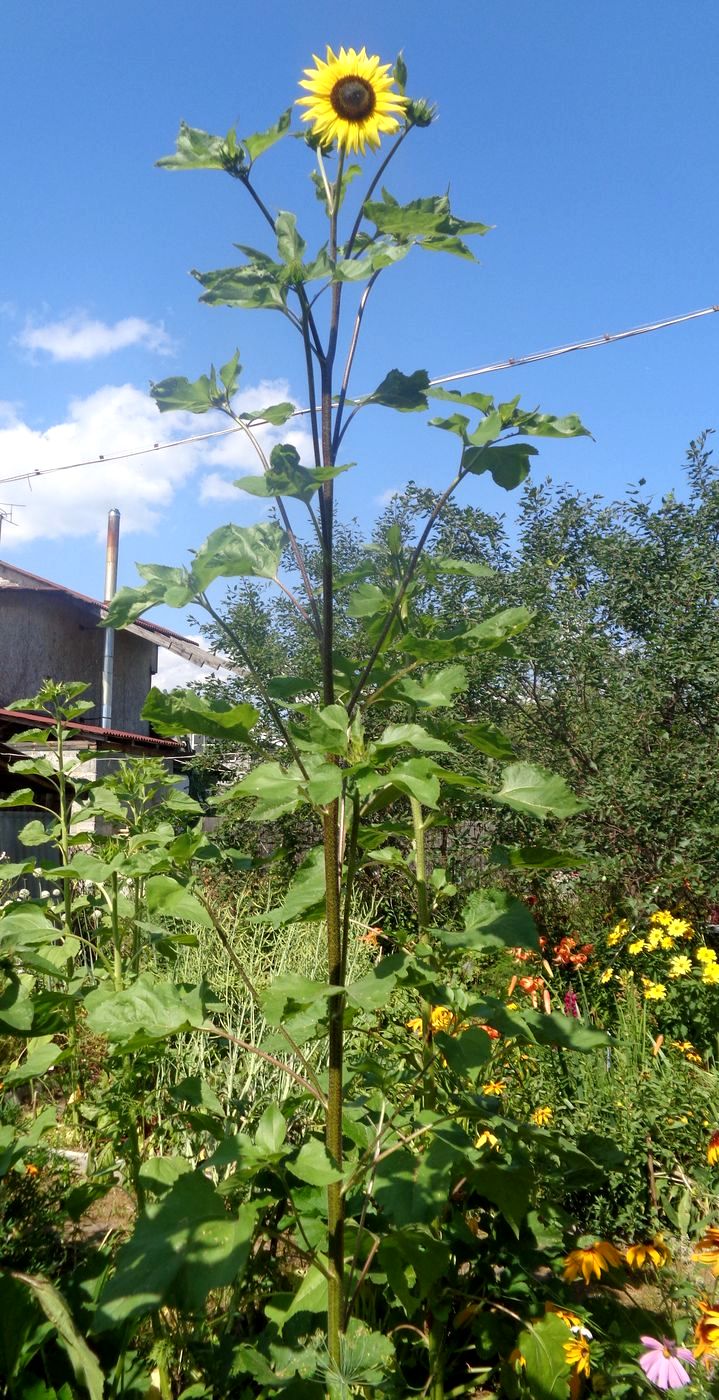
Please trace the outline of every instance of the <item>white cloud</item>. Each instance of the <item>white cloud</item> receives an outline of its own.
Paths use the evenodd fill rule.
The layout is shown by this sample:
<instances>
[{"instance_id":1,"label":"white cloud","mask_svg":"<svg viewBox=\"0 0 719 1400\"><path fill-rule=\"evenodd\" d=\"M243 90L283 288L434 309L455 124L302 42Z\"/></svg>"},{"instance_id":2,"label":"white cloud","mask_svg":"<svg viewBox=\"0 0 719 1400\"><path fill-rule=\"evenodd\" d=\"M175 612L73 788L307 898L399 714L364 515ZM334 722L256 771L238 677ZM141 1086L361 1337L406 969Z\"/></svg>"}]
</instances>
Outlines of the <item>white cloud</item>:
<instances>
[{"instance_id":1,"label":"white cloud","mask_svg":"<svg viewBox=\"0 0 719 1400\"><path fill-rule=\"evenodd\" d=\"M163 326L138 317L127 317L111 324L89 318L83 313L74 313L62 319L38 325L28 322L17 338L17 343L25 349L32 351L45 351L54 361L85 361L103 357L120 350L135 346L141 346L162 354L173 353L173 342Z\"/></svg>"},{"instance_id":2,"label":"white cloud","mask_svg":"<svg viewBox=\"0 0 719 1400\"><path fill-rule=\"evenodd\" d=\"M83 398L71 400L65 419L41 432L24 421L17 406L5 403L0 409L0 476L28 472L28 481L0 487L3 498L23 505L16 515L18 528L3 533L2 546L4 554L31 540L89 536L100 540L105 533L107 510L115 505L122 513L122 535L155 529L170 511L175 494L202 468L216 468L200 485L200 500L232 499L239 509L256 517L265 509L260 502L230 486L233 478L257 470L257 458L251 443L241 432L205 443L193 443L116 462L106 462L36 478L32 473L73 462L134 452L190 435L225 427L228 420L217 413L200 417L182 413L160 415L150 396L131 384L108 385ZM306 432L286 428L263 428L257 434L267 455L278 441L293 441L305 462L310 460L311 445ZM240 411L258 402L265 405L290 397L285 381L251 387L236 400Z\"/></svg>"},{"instance_id":3,"label":"white cloud","mask_svg":"<svg viewBox=\"0 0 719 1400\"><path fill-rule=\"evenodd\" d=\"M376 504L382 506L388 506L395 498L401 494L402 488L396 487L390 487L374 498Z\"/></svg>"},{"instance_id":4,"label":"white cloud","mask_svg":"<svg viewBox=\"0 0 719 1400\"><path fill-rule=\"evenodd\" d=\"M158 670L152 684L164 691L188 687L199 681L208 679L211 675L223 681L229 679L233 673L225 668L211 669L204 667L200 667L165 648L158 647ZM199 635L187 634L187 640L197 642L207 650L208 642Z\"/></svg>"}]
</instances>

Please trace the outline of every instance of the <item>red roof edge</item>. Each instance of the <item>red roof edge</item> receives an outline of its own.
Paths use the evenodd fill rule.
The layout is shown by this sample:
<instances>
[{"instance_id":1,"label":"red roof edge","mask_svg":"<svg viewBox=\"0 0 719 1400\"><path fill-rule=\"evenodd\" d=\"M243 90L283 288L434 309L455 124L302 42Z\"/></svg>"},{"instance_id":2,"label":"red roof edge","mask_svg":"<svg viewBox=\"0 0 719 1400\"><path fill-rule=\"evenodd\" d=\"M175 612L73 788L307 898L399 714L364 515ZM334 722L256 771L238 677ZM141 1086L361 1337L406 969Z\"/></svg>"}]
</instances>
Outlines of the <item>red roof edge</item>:
<instances>
[{"instance_id":1,"label":"red roof edge","mask_svg":"<svg viewBox=\"0 0 719 1400\"><path fill-rule=\"evenodd\" d=\"M184 751L182 743L178 740L138 734L126 731L73 721L68 727L82 735L86 735L90 738L110 741L124 741L125 745L129 743L139 746L161 747L171 754ZM50 727L55 721L48 716L18 711L0 707L0 720L19 721L18 727L39 726ZM121 742L116 747L123 747Z\"/></svg>"}]
</instances>

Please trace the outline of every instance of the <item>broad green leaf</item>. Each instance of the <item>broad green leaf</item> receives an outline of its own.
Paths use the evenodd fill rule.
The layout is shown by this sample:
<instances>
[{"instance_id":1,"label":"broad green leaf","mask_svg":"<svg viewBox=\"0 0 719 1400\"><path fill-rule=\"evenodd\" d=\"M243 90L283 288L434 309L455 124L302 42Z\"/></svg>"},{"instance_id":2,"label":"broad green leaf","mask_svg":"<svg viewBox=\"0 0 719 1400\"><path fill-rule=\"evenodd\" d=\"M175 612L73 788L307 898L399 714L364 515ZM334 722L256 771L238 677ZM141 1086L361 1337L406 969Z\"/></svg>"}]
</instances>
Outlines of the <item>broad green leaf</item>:
<instances>
[{"instance_id":1,"label":"broad green leaf","mask_svg":"<svg viewBox=\"0 0 719 1400\"><path fill-rule=\"evenodd\" d=\"M274 820L279 816L296 809L303 799L303 778L295 764L285 770L277 761L259 764L223 794L220 800L225 803L237 796L257 798L257 804L250 817L252 821Z\"/></svg>"},{"instance_id":2,"label":"broad green leaf","mask_svg":"<svg viewBox=\"0 0 719 1400\"><path fill-rule=\"evenodd\" d=\"M451 746L444 740L430 733L416 723L388 725L372 746L377 750L387 749L392 750L406 746L416 749L422 752L453 752Z\"/></svg>"},{"instance_id":3,"label":"broad green leaf","mask_svg":"<svg viewBox=\"0 0 719 1400\"><path fill-rule=\"evenodd\" d=\"M115 991L106 984L89 993L85 1001L88 1026L97 1034L104 1035L115 1044L129 1049L163 1039L179 1032L201 1027L206 1024L205 989L201 986L185 988L179 985L156 980L150 972L141 973L131 986L122 991Z\"/></svg>"},{"instance_id":4,"label":"broad green leaf","mask_svg":"<svg viewBox=\"0 0 719 1400\"><path fill-rule=\"evenodd\" d=\"M247 264L238 267L219 269L203 273L193 268L192 274L205 290L200 298L202 304L219 305L249 309L265 309L285 311L288 286L284 264Z\"/></svg>"},{"instance_id":5,"label":"broad green leaf","mask_svg":"<svg viewBox=\"0 0 719 1400\"><path fill-rule=\"evenodd\" d=\"M251 526L241 527L231 524L220 527L210 534L195 556L192 566L192 578L196 591L204 591L215 578L255 577L276 578L286 537L278 525L268 520Z\"/></svg>"},{"instance_id":6,"label":"broad green leaf","mask_svg":"<svg viewBox=\"0 0 719 1400\"><path fill-rule=\"evenodd\" d=\"M530 469L530 458L537 454L537 449L528 444L517 442L498 445L475 446L465 449L462 458L462 468L471 474L480 475L489 470L495 484L506 490L513 490L526 479Z\"/></svg>"},{"instance_id":7,"label":"broad green leaf","mask_svg":"<svg viewBox=\"0 0 719 1400\"><path fill-rule=\"evenodd\" d=\"M466 669L461 665L453 665L442 670L419 681L409 677L402 680L395 688L400 695L412 704L424 708L437 708L451 706L455 695L466 689L468 683Z\"/></svg>"},{"instance_id":8,"label":"broad green leaf","mask_svg":"<svg viewBox=\"0 0 719 1400\"><path fill-rule=\"evenodd\" d=\"M174 154L160 158L155 164L159 167L173 170L188 169L204 169L225 170L228 151L228 138L223 138L189 126L181 121ZM233 131L229 136L235 136Z\"/></svg>"},{"instance_id":9,"label":"broad green leaf","mask_svg":"<svg viewBox=\"0 0 719 1400\"><path fill-rule=\"evenodd\" d=\"M512 421L517 424L522 434L542 436L555 438L585 436L591 436L590 432L582 423L577 415L572 414L561 417L537 412L516 414Z\"/></svg>"},{"instance_id":10,"label":"broad green leaf","mask_svg":"<svg viewBox=\"0 0 719 1400\"><path fill-rule=\"evenodd\" d=\"M265 498L285 496L301 500L305 504L309 503L319 488L326 481L331 480L348 470L352 463L328 468L309 469L302 466L296 448L290 444L278 444L272 450L270 456L270 470L263 475L254 475L238 479L234 485L248 493Z\"/></svg>"},{"instance_id":11,"label":"broad green leaf","mask_svg":"<svg viewBox=\"0 0 719 1400\"><path fill-rule=\"evenodd\" d=\"M435 1034L435 1043L449 1066L455 1073L468 1078L473 1082L484 1072L492 1053L492 1042L484 1030L476 1026L469 1026L458 1034L439 1032Z\"/></svg>"},{"instance_id":12,"label":"broad green leaf","mask_svg":"<svg viewBox=\"0 0 719 1400\"><path fill-rule=\"evenodd\" d=\"M392 598L376 585L368 581L359 585L350 597L347 609L349 616L358 618L363 617L374 617L386 614L392 605Z\"/></svg>"},{"instance_id":13,"label":"broad green leaf","mask_svg":"<svg viewBox=\"0 0 719 1400\"><path fill-rule=\"evenodd\" d=\"M49 1044L41 1043L29 1048L27 1055L23 1058L17 1067L8 1069L3 1075L3 1082L5 1087L11 1087L16 1084L25 1083L32 1079L41 1077L63 1057L63 1052L59 1046L52 1042Z\"/></svg>"},{"instance_id":14,"label":"broad green leaf","mask_svg":"<svg viewBox=\"0 0 719 1400\"><path fill-rule=\"evenodd\" d=\"M486 564L467 560L446 558L437 558L433 556L427 561L430 569L441 574L465 575L477 578L492 577L496 576L496 570Z\"/></svg>"},{"instance_id":15,"label":"broad green leaf","mask_svg":"<svg viewBox=\"0 0 719 1400\"><path fill-rule=\"evenodd\" d=\"M514 752L512 744L499 728L489 721L475 721L465 724L460 724L457 729L458 735L474 749L492 758L504 760L514 757Z\"/></svg>"},{"instance_id":16,"label":"broad green leaf","mask_svg":"<svg viewBox=\"0 0 719 1400\"><path fill-rule=\"evenodd\" d=\"M493 1203L518 1235L529 1206L531 1191L534 1184L533 1174L530 1168L507 1163L499 1163L487 1162L472 1172L471 1180L473 1189ZM568 1333L565 1327L565 1340ZM532 1400L536 1399L532 1391Z\"/></svg>"},{"instance_id":17,"label":"broad green leaf","mask_svg":"<svg viewBox=\"0 0 719 1400\"><path fill-rule=\"evenodd\" d=\"M388 373L380 384L364 402L390 407L402 412L411 412L427 409L427 392L429 385L429 378L426 370L419 370L408 376L394 368Z\"/></svg>"},{"instance_id":18,"label":"broad green leaf","mask_svg":"<svg viewBox=\"0 0 719 1400\"><path fill-rule=\"evenodd\" d=\"M560 1013L541 1013L525 1009L522 1013L522 1019L529 1028L538 1044L560 1047L581 1052L591 1052L609 1043L607 1035L602 1031L584 1025L576 1019Z\"/></svg>"},{"instance_id":19,"label":"broad green leaf","mask_svg":"<svg viewBox=\"0 0 719 1400\"><path fill-rule=\"evenodd\" d=\"M318 847L305 857L288 889L281 906L262 915L254 916L257 922L267 923L276 928L286 923L294 921L320 918L324 917L325 897L325 883L324 852L322 847Z\"/></svg>"},{"instance_id":20,"label":"broad green leaf","mask_svg":"<svg viewBox=\"0 0 719 1400\"><path fill-rule=\"evenodd\" d=\"M197 591L190 574L187 570L154 565L137 565L140 576L151 575L142 587L136 589L122 587L113 597L100 624L105 627L122 628L134 621L151 608L163 603L171 607L184 607L193 600Z\"/></svg>"},{"instance_id":21,"label":"broad green leaf","mask_svg":"<svg viewBox=\"0 0 719 1400\"><path fill-rule=\"evenodd\" d=\"M358 791L364 796L389 787L416 800L423 806L436 809L439 801L440 789L437 766L429 760L421 758L415 758L396 764L385 773L371 772L357 780Z\"/></svg>"},{"instance_id":22,"label":"broad green leaf","mask_svg":"<svg viewBox=\"0 0 719 1400\"><path fill-rule=\"evenodd\" d=\"M139 1178L145 1188L156 1195L161 1195L173 1186L180 1176L186 1175L192 1171L191 1164L183 1157L164 1157L154 1156L145 1160L141 1165L139 1171Z\"/></svg>"},{"instance_id":23,"label":"broad green leaf","mask_svg":"<svg viewBox=\"0 0 719 1400\"><path fill-rule=\"evenodd\" d=\"M535 846L513 847L495 846L490 854L491 863L506 869L544 869L575 870L589 864L589 857L579 853L565 850L554 850L540 845Z\"/></svg>"},{"instance_id":24,"label":"broad green leaf","mask_svg":"<svg viewBox=\"0 0 719 1400\"><path fill-rule=\"evenodd\" d=\"M454 237L459 234L487 234L490 226L474 221L465 221L457 218L452 214L448 195L441 196L421 198L402 206L393 200L369 201L364 205L364 213L376 226L379 232L389 234L395 237L428 240L445 237Z\"/></svg>"},{"instance_id":25,"label":"broad green leaf","mask_svg":"<svg viewBox=\"0 0 719 1400\"><path fill-rule=\"evenodd\" d=\"M549 816L563 818L571 816L584 809L584 805L576 799L561 776L527 763L516 763L503 770L502 786L499 790L490 794L492 800L542 820Z\"/></svg>"},{"instance_id":26,"label":"broad green leaf","mask_svg":"<svg viewBox=\"0 0 719 1400\"><path fill-rule=\"evenodd\" d=\"M222 393L218 391L217 384L203 373L196 381L190 381L185 377L171 377L151 385L150 393L161 412L174 411L186 411L195 414L204 414L221 402L223 397Z\"/></svg>"},{"instance_id":27,"label":"broad green leaf","mask_svg":"<svg viewBox=\"0 0 719 1400\"><path fill-rule=\"evenodd\" d=\"M255 1145L272 1154L278 1153L282 1148L285 1142L287 1134L287 1124L279 1107L273 1103L266 1108L261 1117L256 1130L255 1139Z\"/></svg>"},{"instance_id":28,"label":"broad green leaf","mask_svg":"<svg viewBox=\"0 0 719 1400\"><path fill-rule=\"evenodd\" d=\"M296 216L292 212L280 210L275 221L275 229L279 255L286 264L301 275L301 266L306 248L306 241L298 234Z\"/></svg>"},{"instance_id":29,"label":"broad green leaf","mask_svg":"<svg viewBox=\"0 0 719 1400\"><path fill-rule=\"evenodd\" d=\"M29 788L17 789L8 796L0 799L0 808L24 807L27 806L33 807L35 804L35 795L30 787ZM8 878L6 874L7 867L3 865L0 869L0 878Z\"/></svg>"},{"instance_id":30,"label":"broad green leaf","mask_svg":"<svg viewBox=\"0 0 719 1400\"><path fill-rule=\"evenodd\" d=\"M40 820L32 820L25 825L18 833L18 839L23 845L31 847L37 847L41 845L50 843L53 839L52 835L46 828Z\"/></svg>"},{"instance_id":31,"label":"broad green leaf","mask_svg":"<svg viewBox=\"0 0 719 1400\"><path fill-rule=\"evenodd\" d=\"M342 1173L333 1161L324 1144L318 1139L313 1137L306 1140L294 1161L287 1161L287 1168L293 1176L310 1185L323 1187L342 1179Z\"/></svg>"},{"instance_id":32,"label":"broad green leaf","mask_svg":"<svg viewBox=\"0 0 719 1400\"><path fill-rule=\"evenodd\" d=\"M25 1285L30 1291L46 1317L56 1331L59 1343L69 1360L76 1378L86 1390L91 1400L102 1400L104 1393L104 1378L98 1361L82 1336L63 1297L47 1279L29 1274L12 1271L12 1277ZM29 1395L29 1389L22 1392Z\"/></svg>"},{"instance_id":33,"label":"broad green leaf","mask_svg":"<svg viewBox=\"0 0 719 1400\"><path fill-rule=\"evenodd\" d=\"M0 959L22 954L30 948L50 943L58 937L57 927L46 918L43 911L36 908L23 910L17 909L0 915Z\"/></svg>"},{"instance_id":34,"label":"broad green leaf","mask_svg":"<svg viewBox=\"0 0 719 1400\"><path fill-rule=\"evenodd\" d=\"M201 1172L181 1175L157 1203L149 1204L136 1223L132 1236L118 1253L116 1268L101 1291L93 1329L98 1333L157 1310L165 1303L191 1313L201 1309L210 1291L235 1283L247 1264L255 1224L256 1208L248 1203L240 1207L236 1218L228 1212L224 1199Z\"/></svg>"},{"instance_id":35,"label":"broad green leaf","mask_svg":"<svg viewBox=\"0 0 719 1400\"><path fill-rule=\"evenodd\" d=\"M14 1125L0 1125L0 1179L27 1153L34 1149L47 1131L55 1125L56 1113L54 1108L48 1107L39 1112L26 1133L18 1132Z\"/></svg>"},{"instance_id":36,"label":"broad green leaf","mask_svg":"<svg viewBox=\"0 0 719 1400\"><path fill-rule=\"evenodd\" d=\"M161 915L167 918L188 921L207 927L212 927L212 920L201 902L184 886L168 875L158 874L147 880L145 890L148 912L153 917Z\"/></svg>"},{"instance_id":37,"label":"broad green leaf","mask_svg":"<svg viewBox=\"0 0 719 1400\"><path fill-rule=\"evenodd\" d=\"M549 1313L530 1327L522 1331L517 1340L518 1349L525 1363L521 1373L533 1400L567 1400L570 1394L570 1368L566 1360L564 1346L571 1337L566 1325L558 1316Z\"/></svg>"},{"instance_id":38,"label":"broad green leaf","mask_svg":"<svg viewBox=\"0 0 719 1400\"><path fill-rule=\"evenodd\" d=\"M535 924L526 906L504 891L491 889L474 892L468 899L463 909L464 927L462 931L437 931L437 936L446 946L473 949L479 951L516 946L536 950L540 948Z\"/></svg>"},{"instance_id":39,"label":"broad green leaf","mask_svg":"<svg viewBox=\"0 0 719 1400\"><path fill-rule=\"evenodd\" d=\"M291 123L292 107L285 110L274 124L262 132L254 133L242 139L242 143L253 162L261 155L277 143L289 130Z\"/></svg>"},{"instance_id":40,"label":"broad green leaf","mask_svg":"<svg viewBox=\"0 0 719 1400\"><path fill-rule=\"evenodd\" d=\"M319 1007L322 1015L326 1015L328 997L339 993L340 989L310 979L299 973L287 973L276 976L270 984L261 994L261 1000L263 1012L269 1024L273 1026L284 1025L289 1018L306 1009Z\"/></svg>"},{"instance_id":41,"label":"broad green leaf","mask_svg":"<svg viewBox=\"0 0 719 1400\"><path fill-rule=\"evenodd\" d=\"M348 752L350 719L344 706L336 703L331 705L317 708L303 708L302 712L305 718L303 725L293 723L290 727L293 738L298 748L318 751L323 754L344 755ZM332 796L337 796L341 790L341 777L338 789L333 785Z\"/></svg>"},{"instance_id":42,"label":"broad green leaf","mask_svg":"<svg viewBox=\"0 0 719 1400\"><path fill-rule=\"evenodd\" d=\"M163 736L176 736L190 734L200 734L213 738L245 743L259 717L258 711L248 703L232 705L218 697L203 697L188 689L180 689L169 692L159 690L153 687L142 709L142 718L149 722L154 732Z\"/></svg>"},{"instance_id":43,"label":"broad green leaf","mask_svg":"<svg viewBox=\"0 0 719 1400\"><path fill-rule=\"evenodd\" d=\"M476 392L463 392L438 386L431 386L428 391L429 397L471 407L485 414L491 412L494 406L494 401L492 395Z\"/></svg>"},{"instance_id":44,"label":"broad green leaf","mask_svg":"<svg viewBox=\"0 0 719 1400\"><path fill-rule=\"evenodd\" d=\"M220 369L220 379L224 387L228 403L232 398L236 391L239 378L241 373L242 367L240 363L240 350L236 349L231 359L224 365Z\"/></svg>"},{"instance_id":45,"label":"broad green leaf","mask_svg":"<svg viewBox=\"0 0 719 1400\"><path fill-rule=\"evenodd\" d=\"M265 1306L266 1315L277 1327L280 1334L290 1319L299 1313L321 1314L327 1311L327 1277L315 1264L311 1264L300 1285L299 1289L293 1294L272 1295Z\"/></svg>"},{"instance_id":46,"label":"broad green leaf","mask_svg":"<svg viewBox=\"0 0 719 1400\"><path fill-rule=\"evenodd\" d=\"M391 954L380 959L369 973L348 985L346 991L348 1003L362 1011L371 1012L379 1009L388 1002L393 992L398 975L405 963L404 954Z\"/></svg>"}]
</instances>

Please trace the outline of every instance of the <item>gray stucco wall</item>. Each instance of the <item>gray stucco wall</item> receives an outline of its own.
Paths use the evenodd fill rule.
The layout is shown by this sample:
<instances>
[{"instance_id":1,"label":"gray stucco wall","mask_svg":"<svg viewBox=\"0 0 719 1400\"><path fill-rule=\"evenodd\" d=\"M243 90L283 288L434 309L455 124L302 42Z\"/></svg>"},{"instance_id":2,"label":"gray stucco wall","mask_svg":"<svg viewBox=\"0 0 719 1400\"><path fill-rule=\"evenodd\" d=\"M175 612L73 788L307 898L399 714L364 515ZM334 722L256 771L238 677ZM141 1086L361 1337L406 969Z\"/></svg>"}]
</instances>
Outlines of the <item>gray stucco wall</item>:
<instances>
[{"instance_id":1,"label":"gray stucco wall","mask_svg":"<svg viewBox=\"0 0 719 1400\"><path fill-rule=\"evenodd\" d=\"M90 687L87 698L93 702L93 710L83 717L86 722L100 724L103 643L104 631L97 626L92 610L64 596L41 589L0 588L0 707L37 692L44 679L86 682ZM126 632L115 632L115 654L112 717L112 727L146 735L150 728L139 716L157 668L157 648L154 643Z\"/></svg>"}]
</instances>

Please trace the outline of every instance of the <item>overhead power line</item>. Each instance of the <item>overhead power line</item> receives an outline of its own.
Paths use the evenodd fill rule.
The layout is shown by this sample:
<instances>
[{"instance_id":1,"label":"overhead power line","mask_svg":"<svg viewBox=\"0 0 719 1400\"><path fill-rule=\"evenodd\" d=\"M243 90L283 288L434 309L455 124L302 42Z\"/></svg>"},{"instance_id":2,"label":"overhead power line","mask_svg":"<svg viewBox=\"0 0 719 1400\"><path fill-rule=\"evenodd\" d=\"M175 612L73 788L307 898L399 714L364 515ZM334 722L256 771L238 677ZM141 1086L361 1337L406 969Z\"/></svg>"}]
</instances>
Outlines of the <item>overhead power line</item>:
<instances>
[{"instance_id":1,"label":"overhead power line","mask_svg":"<svg viewBox=\"0 0 719 1400\"><path fill-rule=\"evenodd\" d=\"M610 333L544 350L441 376L429 381L432 388L450 383L555 358L567 354L600 346L643 335L719 312L719 303L691 312L616 332ZM242 431L241 425L189 436L118 454L99 454L95 457L46 468L25 469L15 474L0 479L0 485L26 481L30 484L34 480L50 475L92 465L100 465L127 460L140 456L224 437ZM295 418L305 416L312 411L308 408L297 408L291 416Z\"/></svg>"}]
</instances>

